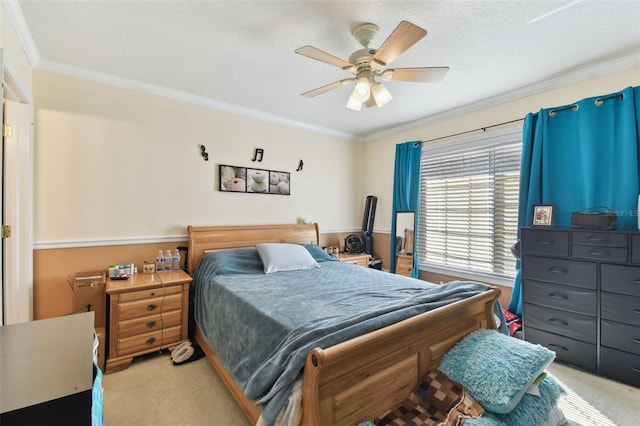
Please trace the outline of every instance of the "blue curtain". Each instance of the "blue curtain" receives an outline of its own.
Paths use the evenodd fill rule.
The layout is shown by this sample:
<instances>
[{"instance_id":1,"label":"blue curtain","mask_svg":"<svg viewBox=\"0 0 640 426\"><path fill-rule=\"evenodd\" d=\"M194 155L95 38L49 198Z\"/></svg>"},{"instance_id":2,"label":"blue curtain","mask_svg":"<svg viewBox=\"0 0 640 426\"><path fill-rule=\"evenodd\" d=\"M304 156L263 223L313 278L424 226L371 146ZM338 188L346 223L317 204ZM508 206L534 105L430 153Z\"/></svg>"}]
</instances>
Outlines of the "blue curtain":
<instances>
[{"instance_id":1,"label":"blue curtain","mask_svg":"<svg viewBox=\"0 0 640 426\"><path fill-rule=\"evenodd\" d=\"M391 237L391 260L390 271L395 272L395 256L396 212L409 211L415 212L414 221L414 230L418 220L419 200L420 174L420 165L422 141L412 141L396 145L393 194ZM417 278L418 274L418 269L414 254L412 277Z\"/></svg>"},{"instance_id":2,"label":"blue curtain","mask_svg":"<svg viewBox=\"0 0 640 426\"><path fill-rule=\"evenodd\" d=\"M523 140L520 179L518 227L528 226L531 222L533 204L554 204L555 228L570 228L571 212L607 208L617 214L617 230L637 230L637 202L640 189L639 165L640 157L640 87L629 87L618 93L584 99L574 104L540 110L537 114L527 114L523 128ZM518 262L516 278L509 306L510 311L521 315L522 309L520 262Z\"/></svg>"}]
</instances>

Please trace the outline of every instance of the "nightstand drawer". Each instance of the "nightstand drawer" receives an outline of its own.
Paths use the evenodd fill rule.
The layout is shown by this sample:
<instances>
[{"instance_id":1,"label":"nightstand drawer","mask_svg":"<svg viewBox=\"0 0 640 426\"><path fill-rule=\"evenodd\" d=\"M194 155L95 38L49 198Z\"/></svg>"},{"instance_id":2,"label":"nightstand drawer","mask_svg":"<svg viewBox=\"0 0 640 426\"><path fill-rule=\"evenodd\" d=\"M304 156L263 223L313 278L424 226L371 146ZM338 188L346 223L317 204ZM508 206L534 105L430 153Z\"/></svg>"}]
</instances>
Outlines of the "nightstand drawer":
<instances>
[{"instance_id":1,"label":"nightstand drawer","mask_svg":"<svg viewBox=\"0 0 640 426\"><path fill-rule=\"evenodd\" d=\"M151 298L127 303L120 303L118 306L118 315L119 321L123 321L131 319L145 317L160 311L161 309L167 311L181 309L182 305L182 294L176 294L168 296Z\"/></svg>"},{"instance_id":2,"label":"nightstand drawer","mask_svg":"<svg viewBox=\"0 0 640 426\"><path fill-rule=\"evenodd\" d=\"M625 295L621 295L613 293L601 292L601 314L602 318L635 325L640 326L640 297Z\"/></svg>"},{"instance_id":3,"label":"nightstand drawer","mask_svg":"<svg viewBox=\"0 0 640 426\"><path fill-rule=\"evenodd\" d=\"M542 281L569 285L596 290L597 274L597 265L594 263L571 260L547 258L531 256L526 256L523 266L523 277Z\"/></svg>"},{"instance_id":4,"label":"nightstand drawer","mask_svg":"<svg viewBox=\"0 0 640 426\"><path fill-rule=\"evenodd\" d=\"M640 355L640 327L606 320L601 320L601 341L602 345Z\"/></svg>"},{"instance_id":5,"label":"nightstand drawer","mask_svg":"<svg viewBox=\"0 0 640 426\"><path fill-rule=\"evenodd\" d=\"M620 234L609 232L585 231L574 231L572 235L572 243L574 244L607 247L627 248L627 234Z\"/></svg>"},{"instance_id":6,"label":"nightstand drawer","mask_svg":"<svg viewBox=\"0 0 640 426\"><path fill-rule=\"evenodd\" d=\"M556 353L556 359L584 368L591 371L596 371L596 345L572 339L559 335L532 328L526 328L524 334L527 341L545 346Z\"/></svg>"},{"instance_id":7,"label":"nightstand drawer","mask_svg":"<svg viewBox=\"0 0 640 426\"><path fill-rule=\"evenodd\" d=\"M574 245L572 247L572 258L584 259L613 262L626 263L628 254L626 248L606 247L598 246Z\"/></svg>"},{"instance_id":8,"label":"nightstand drawer","mask_svg":"<svg viewBox=\"0 0 640 426\"><path fill-rule=\"evenodd\" d=\"M177 310L175 311L167 312L146 317L127 321L122 321L118 323L118 336L121 338L125 338L134 336L154 331L159 330L163 327L166 328L181 325L182 315L182 310Z\"/></svg>"},{"instance_id":9,"label":"nightstand drawer","mask_svg":"<svg viewBox=\"0 0 640 426\"><path fill-rule=\"evenodd\" d=\"M597 325L596 318L555 309L543 307L527 303L523 304L525 334L530 326L542 330L580 340L594 344L596 343Z\"/></svg>"},{"instance_id":10,"label":"nightstand drawer","mask_svg":"<svg viewBox=\"0 0 640 426\"><path fill-rule=\"evenodd\" d=\"M159 297L164 295L175 294L181 293L182 289L181 286L170 286L165 288L159 287L153 289L137 291L122 293L119 297L120 302L127 302L146 299L150 299L154 297Z\"/></svg>"},{"instance_id":11,"label":"nightstand drawer","mask_svg":"<svg viewBox=\"0 0 640 426\"><path fill-rule=\"evenodd\" d=\"M529 254L534 254L556 256L568 256L569 252L569 234L565 231L553 231L528 229L524 228L521 230L522 242L522 252Z\"/></svg>"},{"instance_id":12,"label":"nightstand drawer","mask_svg":"<svg viewBox=\"0 0 640 426\"><path fill-rule=\"evenodd\" d=\"M119 356L158 349L162 346L178 341L181 337L181 327L179 326L169 328L128 338L118 339L117 346L118 344L117 351Z\"/></svg>"},{"instance_id":13,"label":"nightstand drawer","mask_svg":"<svg viewBox=\"0 0 640 426\"><path fill-rule=\"evenodd\" d=\"M604 347L602 347L601 352L600 373L619 381L630 384L640 388L640 356L633 354Z\"/></svg>"},{"instance_id":14,"label":"nightstand drawer","mask_svg":"<svg viewBox=\"0 0 640 426\"><path fill-rule=\"evenodd\" d=\"M530 303L574 312L585 315L596 316L597 308L597 296L595 290L583 289L581 288L547 283L531 280L524 280L523 302Z\"/></svg>"},{"instance_id":15,"label":"nightstand drawer","mask_svg":"<svg viewBox=\"0 0 640 426\"><path fill-rule=\"evenodd\" d=\"M609 292L638 296L640 296L640 267L617 265L613 265L603 264L601 267L601 290Z\"/></svg>"}]
</instances>

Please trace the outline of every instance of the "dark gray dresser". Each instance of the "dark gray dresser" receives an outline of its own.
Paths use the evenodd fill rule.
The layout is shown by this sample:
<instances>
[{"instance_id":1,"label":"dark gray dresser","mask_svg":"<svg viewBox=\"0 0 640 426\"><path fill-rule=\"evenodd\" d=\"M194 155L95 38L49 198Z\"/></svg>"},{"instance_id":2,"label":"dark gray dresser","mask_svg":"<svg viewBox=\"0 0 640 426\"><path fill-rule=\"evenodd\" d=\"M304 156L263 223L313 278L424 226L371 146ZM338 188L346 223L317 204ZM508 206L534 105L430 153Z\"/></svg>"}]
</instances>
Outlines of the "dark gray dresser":
<instances>
[{"instance_id":1,"label":"dark gray dresser","mask_svg":"<svg viewBox=\"0 0 640 426\"><path fill-rule=\"evenodd\" d=\"M521 229L521 244L523 288L523 324L524 336L527 341L541 344L556 352L557 359L640 388L640 232L594 231L530 227Z\"/></svg>"}]
</instances>

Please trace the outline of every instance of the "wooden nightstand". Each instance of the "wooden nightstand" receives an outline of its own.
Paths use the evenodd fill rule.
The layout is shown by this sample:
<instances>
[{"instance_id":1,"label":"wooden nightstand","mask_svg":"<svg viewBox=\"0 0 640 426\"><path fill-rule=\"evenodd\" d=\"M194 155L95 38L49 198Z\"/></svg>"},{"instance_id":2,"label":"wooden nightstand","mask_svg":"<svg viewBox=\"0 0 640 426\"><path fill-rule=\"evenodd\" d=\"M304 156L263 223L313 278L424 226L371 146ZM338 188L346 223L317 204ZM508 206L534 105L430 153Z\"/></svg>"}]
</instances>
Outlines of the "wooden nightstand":
<instances>
[{"instance_id":1,"label":"wooden nightstand","mask_svg":"<svg viewBox=\"0 0 640 426\"><path fill-rule=\"evenodd\" d=\"M372 256L366 253L360 254L343 253L339 253L337 256L341 262L348 263L364 267L369 267L369 261Z\"/></svg>"},{"instance_id":2,"label":"wooden nightstand","mask_svg":"<svg viewBox=\"0 0 640 426\"><path fill-rule=\"evenodd\" d=\"M396 268L395 270L396 274L402 275L410 277L412 276L413 268L413 256L409 255L397 254L396 257Z\"/></svg>"},{"instance_id":3,"label":"wooden nightstand","mask_svg":"<svg viewBox=\"0 0 640 426\"><path fill-rule=\"evenodd\" d=\"M174 346L187 339L189 286L192 279L187 273L181 270L170 271L150 274L137 274L126 280L107 280L106 292L109 297L109 328L108 332L109 348L105 373L111 373L125 369L129 366L135 356Z\"/></svg>"}]
</instances>

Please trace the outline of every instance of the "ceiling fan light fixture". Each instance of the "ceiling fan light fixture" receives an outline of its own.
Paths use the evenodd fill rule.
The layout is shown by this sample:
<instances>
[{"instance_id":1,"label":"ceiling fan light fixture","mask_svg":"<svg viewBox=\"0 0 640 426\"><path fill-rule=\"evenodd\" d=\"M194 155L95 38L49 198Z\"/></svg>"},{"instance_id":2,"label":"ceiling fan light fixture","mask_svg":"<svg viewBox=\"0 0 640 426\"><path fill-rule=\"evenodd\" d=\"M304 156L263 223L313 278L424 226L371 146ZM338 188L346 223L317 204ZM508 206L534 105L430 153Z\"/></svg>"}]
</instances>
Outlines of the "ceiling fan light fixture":
<instances>
[{"instance_id":1,"label":"ceiling fan light fixture","mask_svg":"<svg viewBox=\"0 0 640 426\"><path fill-rule=\"evenodd\" d=\"M364 77L360 77L357 81L352 95L362 102L364 102L369 99L370 93L370 82L368 78Z\"/></svg>"},{"instance_id":2,"label":"ceiling fan light fixture","mask_svg":"<svg viewBox=\"0 0 640 426\"><path fill-rule=\"evenodd\" d=\"M380 76L381 80L386 81L391 81L393 78L394 70L392 69L388 69L384 71L380 74Z\"/></svg>"},{"instance_id":3,"label":"ceiling fan light fixture","mask_svg":"<svg viewBox=\"0 0 640 426\"><path fill-rule=\"evenodd\" d=\"M350 96L346 105L347 108L357 111L360 111L362 107L363 101L359 100L355 95L354 97L355 90L354 88L354 91Z\"/></svg>"},{"instance_id":4,"label":"ceiling fan light fixture","mask_svg":"<svg viewBox=\"0 0 640 426\"><path fill-rule=\"evenodd\" d=\"M387 104L388 102L392 100L392 96L390 92L381 84L374 81L371 86L371 92L378 107L380 108Z\"/></svg>"}]
</instances>

